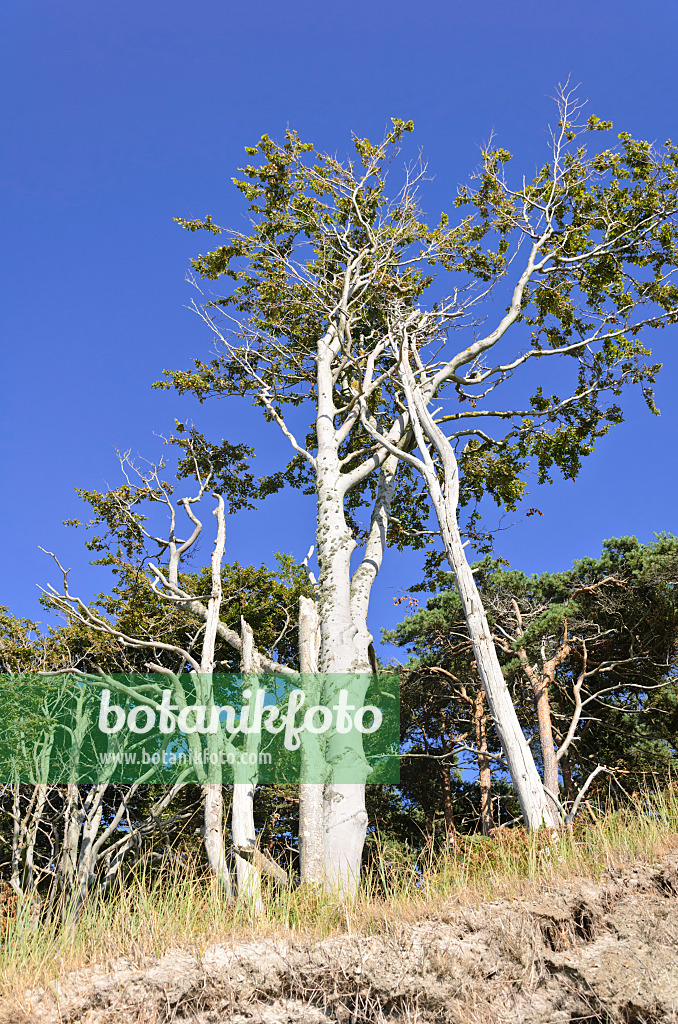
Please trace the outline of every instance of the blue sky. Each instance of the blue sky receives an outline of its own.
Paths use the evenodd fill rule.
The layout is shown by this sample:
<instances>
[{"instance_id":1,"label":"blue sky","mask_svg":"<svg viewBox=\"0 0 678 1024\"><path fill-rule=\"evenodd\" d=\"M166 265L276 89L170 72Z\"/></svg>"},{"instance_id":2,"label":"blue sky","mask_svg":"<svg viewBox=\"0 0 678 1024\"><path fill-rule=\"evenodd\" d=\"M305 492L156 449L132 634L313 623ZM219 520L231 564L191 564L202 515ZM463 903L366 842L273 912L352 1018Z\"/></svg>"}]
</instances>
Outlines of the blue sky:
<instances>
[{"instance_id":1,"label":"blue sky","mask_svg":"<svg viewBox=\"0 0 678 1024\"><path fill-rule=\"evenodd\" d=\"M217 222L238 227L243 211L230 181L248 146L264 132L279 137L288 125L323 148L344 151L351 131L379 137L391 116L411 117L434 178L425 195L435 217L478 162L478 149L493 128L527 174L544 158L553 87L570 74L593 111L622 129L660 142L676 133L678 93L674 68L678 10L674 3L589 0L470 4L368 0L332 5L308 2L237 4L214 0L121 0L113 6L76 0L4 0L0 14L2 113L0 166L3 194L0 325L3 391L0 438L1 602L18 614L44 619L36 585L55 579L51 564L37 545L54 550L72 570L72 588L87 597L106 585L100 570L89 568L81 537L60 523L84 513L73 489L119 483L114 445L157 456L157 434L171 431L174 417L193 420L207 435L254 443L262 472L287 453L276 434L254 412L220 403L201 408L189 399L149 390L164 368L181 368L211 348L205 327L184 307L191 297L183 272L207 239L182 232L171 218L212 214ZM498 550L525 571L563 568L579 555L599 553L603 538L631 532L649 541L656 530L676 530L674 455L678 438L676 329L653 335L656 358L665 364L656 392L663 416L654 420L635 397L626 403L627 422L602 441L577 480L534 490L529 501L543 511L500 535ZM313 504L291 493L230 521L227 559L270 563L275 547L302 558L313 538ZM372 628L396 623L395 597L420 577L417 558L391 553L374 596Z\"/></svg>"}]
</instances>

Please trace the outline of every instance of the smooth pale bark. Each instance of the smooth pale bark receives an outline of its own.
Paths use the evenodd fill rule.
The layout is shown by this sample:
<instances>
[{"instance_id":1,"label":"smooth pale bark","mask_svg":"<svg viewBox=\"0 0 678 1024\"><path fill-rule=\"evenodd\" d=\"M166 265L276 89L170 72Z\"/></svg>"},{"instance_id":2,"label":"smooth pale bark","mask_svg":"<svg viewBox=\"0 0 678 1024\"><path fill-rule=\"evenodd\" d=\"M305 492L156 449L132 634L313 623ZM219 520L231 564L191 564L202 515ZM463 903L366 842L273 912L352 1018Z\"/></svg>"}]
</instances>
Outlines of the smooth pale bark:
<instances>
[{"instance_id":1,"label":"smooth pale bark","mask_svg":"<svg viewBox=\"0 0 678 1024\"><path fill-rule=\"evenodd\" d=\"M213 676L215 665L215 644L217 634L240 649L241 639L219 621L222 596L221 568L225 547L225 514L223 497L216 493L217 534L211 562L212 589L207 605L195 600L178 587L178 573L180 558L196 541L203 527L190 507L203 497L207 481L201 481L198 496L180 501L195 529L188 540L180 543L175 539L175 514L173 504L167 499L171 515L167 576L156 565L149 566L159 584L170 592L174 606L198 615L205 623L200 663L181 647L154 639L131 637L114 628L106 619L94 614L81 602L69 595L66 584L63 596L54 591L56 603L72 618L116 638L126 645L142 649L159 649L181 657L181 665L191 664L197 704L211 705L213 700ZM230 889L223 830L223 803L221 755L226 749L234 750L221 731L205 736L207 759L203 762L203 750L199 736L192 732L187 738L204 799L204 838L208 864L213 875L229 894ZM82 853L80 832L96 813L90 805L84 810L71 799L65 813L64 840L54 860L58 866L54 876L67 890L76 878L90 877L96 854ZM178 676L165 665L147 661L149 670L168 676L176 707L186 709L186 695ZM107 866L103 876L109 885L129 845L113 843L114 854L105 853ZM100 854L102 840L120 823L115 814L98 839L95 829L87 839ZM111 679L111 687L136 699L137 695L128 687L117 684ZM74 734L72 746L74 758L79 754L79 738ZM267 660L266 668L276 671L278 666ZM123 813L125 806L123 797L117 813ZM294 675L291 669L280 667L288 675ZM156 590L160 597L170 596Z\"/></svg>"},{"instance_id":2,"label":"smooth pale bark","mask_svg":"<svg viewBox=\"0 0 678 1024\"><path fill-rule=\"evenodd\" d=\"M37 886L35 863L35 845L47 798L47 786L41 783L34 786L31 800L25 816L21 819L20 808L20 784L15 784L13 788L13 830L10 884L20 900L31 900L31 916L39 909L41 900Z\"/></svg>"},{"instance_id":3,"label":"smooth pale bark","mask_svg":"<svg viewBox=\"0 0 678 1024\"><path fill-rule=\"evenodd\" d=\"M84 799L78 786L72 781L67 785L64 809L64 820L63 843L56 879L61 891L65 893L69 906L73 901L77 909L83 897L83 875L81 865L84 843L82 834L91 816L92 810L96 812L96 794L99 787L93 787ZM85 737L87 718L84 712L86 689L81 687L77 697L75 711L75 723L71 735L70 756L71 780L77 779L81 749Z\"/></svg>"},{"instance_id":4,"label":"smooth pale bark","mask_svg":"<svg viewBox=\"0 0 678 1024\"><path fill-rule=\"evenodd\" d=\"M88 795L84 811L80 847L74 896L77 910L81 907L94 880L94 872L97 859L95 845L96 837L100 826L103 810L103 798L107 785L93 787ZM93 792L94 798L87 808L87 803Z\"/></svg>"},{"instance_id":5,"label":"smooth pale bark","mask_svg":"<svg viewBox=\"0 0 678 1024\"><path fill-rule=\"evenodd\" d=\"M526 826L531 830L559 824L559 819L544 791L531 751L524 735L500 665L481 598L465 553L458 526L457 511L459 492L458 467L452 446L429 412L426 401L417 384L406 356L401 363L402 379L417 445L424 461L413 459L423 476L437 517L446 555L456 582L477 666L501 746ZM429 451L429 442L438 455L443 473L443 487L439 482L438 469Z\"/></svg>"},{"instance_id":6,"label":"smooth pale bark","mask_svg":"<svg viewBox=\"0 0 678 1024\"><path fill-rule=\"evenodd\" d=\"M128 801L136 791L136 783L127 796L122 796L114 813L102 824L105 797L109 791L108 781L91 786L84 795L78 785L70 784L67 788L64 809L64 821L63 844L55 878L58 886L64 895L63 914L70 919L76 918L90 891L101 876L98 871L106 843L117 830L128 808Z\"/></svg>"},{"instance_id":7,"label":"smooth pale bark","mask_svg":"<svg viewBox=\"0 0 678 1024\"><path fill-rule=\"evenodd\" d=\"M70 895L77 870L78 853L80 838L81 823L80 806L80 795L78 786L72 783L67 785L64 807L63 841L56 876L57 883L61 891Z\"/></svg>"},{"instance_id":8,"label":"smooth pale bark","mask_svg":"<svg viewBox=\"0 0 678 1024\"><path fill-rule=\"evenodd\" d=\"M122 818L128 810L127 800L134 795L134 786L127 797L121 800L116 813L108 822L106 828L99 837L95 845L98 859L103 861L103 869L99 875L101 891L108 889L118 875L120 868L127 853L135 844L138 838L134 831L126 834L124 838L119 839L102 853L102 847L117 829ZM164 812L170 805L183 787L184 782L179 782L166 789L150 810L148 819L156 825Z\"/></svg>"},{"instance_id":9,"label":"smooth pale bark","mask_svg":"<svg viewBox=\"0 0 678 1024\"><path fill-rule=\"evenodd\" d=\"M247 902L253 915L260 916L262 911L261 896L261 873L253 860L239 855L238 851L254 852L256 848L256 832L254 822L254 798L258 777L258 761L261 739L259 732L247 732L245 736L242 752L250 759L251 754L255 763L235 763L234 770L232 821L233 846L236 852L236 867L238 896ZM259 685L258 671L259 667L251 626L241 617L241 671L243 675L243 690L249 689L250 693L247 701L249 722L251 723Z\"/></svg>"},{"instance_id":10,"label":"smooth pale bark","mask_svg":"<svg viewBox=\"0 0 678 1024\"><path fill-rule=\"evenodd\" d=\"M204 844L210 872L227 896L231 895L231 880L227 865L224 835L224 819L222 773L219 757L222 741L222 734L220 729L216 734L207 734L206 738L209 757L207 779L203 786L204 804ZM215 668L215 646L220 620L220 612L223 596L221 569L225 548L225 515L223 497L216 494L217 504L215 511L217 522L217 534L211 560L211 576L212 588L206 611L199 680L197 682L197 692L200 697L200 702L209 706L213 700L212 676ZM183 504L191 520L197 523L187 502ZM176 583L176 569L171 573ZM190 546L188 541L183 547Z\"/></svg>"},{"instance_id":11,"label":"smooth pale bark","mask_svg":"<svg viewBox=\"0 0 678 1024\"><path fill-rule=\"evenodd\" d=\"M231 881L226 862L224 838L224 817L223 792L221 782L204 783L203 790L204 803L203 820L203 833L205 850L209 869L212 876L223 887L227 895L231 895Z\"/></svg>"},{"instance_id":12,"label":"smooth pale bark","mask_svg":"<svg viewBox=\"0 0 678 1024\"><path fill-rule=\"evenodd\" d=\"M328 737L326 752L328 763L332 765L332 782L326 785L324 792L324 835L326 883L330 889L350 895L355 892L359 882L363 848L365 841L368 819L365 807L365 781L370 771L365 759L360 734L343 736L336 732ZM356 708L363 705L367 688L367 674L363 672L337 679L334 686L327 691L325 703L330 707L337 703L339 685L348 690L348 703Z\"/></svg>"},{"instance_id":13,"label":"smooth pale bark","mask_svg":"<svg viewBox=\"0 0 678 1024\"><path fill-rule=\"evenodd\" d=\"M344 510L346 478L342 476L339 452L340 442L334 426L336 411L333 400L332 362L339 350L338 332L330 332L319 344L317 366L318 397L316 474L318 587L321 636L321 671L326 674L355 674L369 671L367 640L351 615L351 559L356 543L345 519ZM370 769L355 741L347 745L345 738L333 734L327 741L326 758L332 769L332 777L324 789L324 836L326 885L337 891L353 892L357 887L367 826L364 783ZM323 703L331 708L337 695L337 681L330 679ZM361 699L360 683L356 682L351 703Z\"/></svg>"},{"instance_id":14,"label":"smooth pale bark","mask_svg":"<svg viewBox=\"0 0 678 1024\"><path fill-rule=\"evenodd\" d=\"M328 737L326 759L333 767L333 780L325 789L325 867L328 886L354 893L358 884L368 820L365 808L365 782L343 782L342 778L366 780L371 770L365 759L360 735L355 731L349 738L335 733ZM381 567L386 546L390 508L394 493L398 459L389 455L380 469L376 498L362 560L341 591L341 600L345 601L347 588L349 595L348 609L352 633L351 650L334 647L331 642L322 650L323 666L326 672L354 673L349 679L343 678L340 685L350 685L349 703L358 708L364 704L372 669L370 647L373 637L367 627L367 617L372 586ZM337 687L330 679L324 702L330 707L334 705Z\"/></svg>"},{"instance_id":15,"label":"smooth pale bark","mask_svg":"<svg viewBox=\"0 0 678 1024\"><path fill-rule=\"evenodd\" d=\"M304 730L301 736L301 779L299 789L299 850L301 883L319 884L324 880L324 853L323 832L324 782L317 781L322 777L325 763L319 737ZM320 629L317 605L313 599L301 596L299 600L299 660L307 706L319 705L322 694L318 670L320 646Z\"/></svg>"},{"instance_id":16,"label":"smooth pale bark","mask_svg":"<svg viewBox=\"0 0 678 1024\"><path fill-rule=\"evenodd\" d=\"M59 887L64 894L63 913L66 917L77 916L96 880L96 871L103 846L120 824L126 807L125 796L121 798L117 809L100 833L104 808L104 800L109 787L107 779L98 784L90 786L85 793L74 781L67 785L64 813L63 845L55 878ZM71 770L76 777L82 748L86 734L88 719L84 709L86 691L83 686L78 693L76 720L71 736Z\"/></svg>"},{"instance_id":17,"label":"smooth pale bark","mask_svg":"<svg viewBox=\"0 0 678 1024\"><path fill-rule=\"evenodd\" d=\"M438 516L446 552L459 592L479 672L502 749L526 825L531 829L557 824L558 818L551 811L531 752L524 735L509 691L503 675L480 596L463 548L456 520L456 510L453 519L443 502Z\"/></svg>"},{"instance_id":18,"label":"smooth pale bark","mask_svg":"<svg viewBox=\"0 0 678 1024\"><path fill-rule=\"evenodd\" d=\"M319 515L318 544L320 565L321 667L327 674L324 704L331 708L336 702L340 687L349 688L349 703L357 709L364 704L372 669L369 649L373 638L366 625L372 585L381 566L386 545L389 513L394 491L398 460L389 456L380 469L377 493L363 558L354 573L350 575L350 556L356 545L346 525L343 510L343 490L341 474L334 478L342 500L336 503L333 491L328 487L333 500L327 502L327 515ZM326 760L332 767L332 779L324 788L324 832L326 884L332 889L352 893L357 889L368 820L365 805L365 782L371 770L365 758L360 734L356 730L348 736L330 732L326 747ZM340 468L336 452L333 458L328 458L328 465L335 472ZM326 559L321 557L321 543L329 551Z\"/></svg>"}]
</instances>

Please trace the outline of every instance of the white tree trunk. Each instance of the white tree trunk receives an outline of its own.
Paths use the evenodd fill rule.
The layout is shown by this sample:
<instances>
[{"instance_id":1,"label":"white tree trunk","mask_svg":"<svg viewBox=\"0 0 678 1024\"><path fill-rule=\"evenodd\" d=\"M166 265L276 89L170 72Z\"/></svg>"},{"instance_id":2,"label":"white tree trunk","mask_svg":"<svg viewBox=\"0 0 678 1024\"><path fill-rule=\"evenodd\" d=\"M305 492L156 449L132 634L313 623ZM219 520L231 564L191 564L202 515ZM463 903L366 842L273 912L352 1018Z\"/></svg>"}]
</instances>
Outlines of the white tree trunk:
<instances>
[{"instance_id":1,"label":"white tree trunk","mask_svg":"<svg viewBox=\"0 0 678 1024\"><path fill-rule=\"evenodd\" d=\"M503 675L480 596L462 545L455 514L454 523L445 525L444 536L446 553L457 584L478 668L498 736L527 827L532 830L545 825L557 825L558 821L545 794L532 754L523 732L507 685Z\"/></svg>"},{"instance_id":2,"label":"white tree trunk","mask_svg":"<svg viewBox=\"0 0 678 1024\"><path fill-rule=\"evenodd\" d=\"M236 864L238 895L248 903L253 916L260 916L262 911L261 896L261 874L259 868L246 858L238 855L237 850L256 850L256 834L254 822L254 797L258 776L258 764L235 764L234 771L232 822L233 845L236 852ZM257 672L258 663L254 648L253 632L247 622L241 617L241 635L242 639L241 668L243 675L243 688L248 687L250 691L249 705L251 722L259 684ZM258 758L260 746L260 736L257 732L246 733L243 749L244 754Z\"/></svg>"},{"instance_id":3,"label":"white tree trunk","mask_svg":"<svg viewBox=\"0 0 678 1024\"><path fill-rule=\"evenodd\" d=\"M301 779L299 789L299 842L300 876L302 883L318 884L324 880L323 806L324 783L319 781L324 775L325 760L319 737L306 731L301 734ZM300 670L303 676L302 686L306 695L306 705L311 706L319 704L322 696L318 668L318 661L320 649L320 630L317 605L313 599L301 596L299 600L299 652Z\"/></svg>"},{"instance_id":4,"label":"white tree trunk","mask_svg":"<svg viewBox=\"0 0 678 1024\"><path fill-rule=\"evenodd\" d=\"M559 823L551 802L546 796L530 749L524 735L499 662L481 599L461 541L457 518L459 490L458 466L452 445L429 412L426 400L417 384L407 355L401 362L401 377L412 419L412 426L423 461L416 460L424 478L437 517L446 554L455 578L480 676L515 791L518 798L526 826L532 830L544 825L553 826ZM443 470L443 487L439 483L438 472L428 448L429 441L437 453Z\"/></svg>"},{"instance_id":5,"label":"white tree trunk","mask_svg":"<svg viewBox=\"0 0 678 1024\"><path fill-rule=\"evenodd\" d=\"M211 575L212 589L206 612L201 661L201 677L198 683L205 704L213 699L212 675L215 667L215 646L220 620L220 610L223 598L221 568L225 547L225 515L223 497L216 494L217 506L214 513L217 519L217 534L211 560ZM232 892L230 875L227 867L224 837L222 771L221 764L213 764L210 756L207 782L203 785L204 803L204 844L211 874L229 898ZM208 751L210 755L220 753L221 735L207 734ZM190 507L187 502L185 506L188 516L197 522L191 514ZM176 568L173 576L176 582Z\"/></svg>"},{"instance_id":6,"label":"white tree trunk","mask_svg":"<svg viewBox=\"0 0 678 1024\"><path fill-rule=\"evenodd\" d=\"M75 904L78 909L82 906L94 881L98 850L96 842L101 822L104 807L103 800L108 788L108 784L104 783L91 787L84 801L82 812L82 826L75 889Z\"/></svg>"},{"instance_id":7,"label":"white tree trunk","mask_svg":"<svg viewBox=\"0 0 678 1024\"><path fill-rule=\"evenodd\" d=\"M390 507L394 492L398 461L396 457L388 456L380 471L377 495L363 558L350 579L350 620L354 631L351 665L341 670L358 673L353 677L349 703L357 708L364 705L371 667L368 650L373 638L366 624L372 587L381 566L386 546ZM359 881L361 863L368 821L365 805L365 783L341 782L341 770L335 770L333 782L325 788L325 827L326 871L329 884L334 888L354 892ZM335 734L329 737L326 754L329 763L340 762L343 770L352 778L361 777L367 780L370 770L364 756L360 734L355 732L348 737ZM330 690L326 695L325 703L331 705L335 702Z\"/></svg>"},{"instance_id":8,"label":"white tree trunk","mask_svg":"<svg viewBox=\"0 0 678 1024\"><path fill-rule=\"evenodd\" d=\"M81 826L80 799L79 789L75 783L69 783L66 789L64 804L64 813L63 838L56 878L60 889L70 897L72 890L77 868L78 854Z\"/></svg>"},{"instance_id":9,"label":"white tree trunk","mask_svg":"<svg viewBox=\"0 0 678 1024\"><path fill-rule=\"evenodd\" d=\"M224 890L227 896L231 896L231 881L226 862L224 838L223 791L221 782L216 783L207 783L203 786L204 806L203 830L205 851L211 875Z\"/></svg>"},{"instance_id":10,"label":"white tree trunk","mask_svg":"<svg viewBox=\"0 0 678 1024\"><path fill-rule=\"evenodd\" d=\"M342 477L339 450L340 441L334 426L336 411L333 400L332 360L340 348L337 334L330 333L319 343L317 367L318 393L316 487L318 507L316 536L319 571L318 589L321 636L320 669L325 674L346 674L369 671L367 645L352 617L350 562L356 543L346 523L344 512L345 481ZM354 891L358 883L362 853L367 827L364 781L370 772L361 750L357 750L354 741L350 749L342 736L330 736L327 741L326 759L332 766L332 778L325 787L324 796L325 883L334 890ZM329 707L333 702L333 694L326 690L323 703ZM348 775L350 782L341 782Z\"/></svg>"}]
</instances>

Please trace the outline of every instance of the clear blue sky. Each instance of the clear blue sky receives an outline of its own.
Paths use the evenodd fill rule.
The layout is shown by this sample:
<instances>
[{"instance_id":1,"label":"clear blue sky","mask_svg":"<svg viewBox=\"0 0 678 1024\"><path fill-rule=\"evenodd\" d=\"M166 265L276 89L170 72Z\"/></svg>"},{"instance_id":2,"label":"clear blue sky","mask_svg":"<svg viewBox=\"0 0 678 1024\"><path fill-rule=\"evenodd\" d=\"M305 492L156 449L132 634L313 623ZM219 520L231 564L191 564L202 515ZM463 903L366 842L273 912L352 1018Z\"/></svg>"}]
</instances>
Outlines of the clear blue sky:
<instances>
[{"instance_id":1,"label":"clear blue sky","mask_svg":"<svg viewBox=\"0 0 678 1024\"><path fill-rule=\"evenodd\" d=\"M106 584L99 570L88 568L81 537L61 526L62 520L84 514L73 487L99 488L118 482L113 445L153 456L159 449L152 432L170 432L174 417L191 418L209 435L255 443L263 471L284 451L273 431L252 413L219 403L206 407L149 389L164 368L181 368L211 347L205 328L184 307L191 293L183 278L189 259L207 240L181 231L171 218L212 213L218 223L237 225L242 213L229 179L243 160L243 148L265 132L278 137L289 124L324 148L344 150L351 131L378 137L391 116L411 118L435 179L428 191L432 216L439 213L478 161L478 147L493 129L528 173L543 159L554 84L571 74L593 112L613 120L616 128L659 141L676 134L678 8L674 2L589 0L470 3L382 0L329 4L300 0L235 4L222 0L119 0L113 5L80 0L4 0L0 14L2 115L0 169L3 184L1 310L3 389L0 440L1 519L0 600L18 614L44 619L35 585L54 578L53 567L37 546L54 549L72 569L72 587L87 597ZM579 555L598 553L603 538L632 532L649 541L656 530L676 530L674 461L678 434L676 329L654 335L655 355L666 364L657 391L663 417L655 421L636 399L628 403L628 422L604 439L575 484L560 482L532 494L529 502L544 511L501 535L499 550L525 571L563 568ZM313 506L291 494L230 522L227 558L269 563L275 547L302 557L312 540ZM397 621L392 598L419 578L418 560L391 553L373 603L372 629Z\"/></svg>"}]
</instances>

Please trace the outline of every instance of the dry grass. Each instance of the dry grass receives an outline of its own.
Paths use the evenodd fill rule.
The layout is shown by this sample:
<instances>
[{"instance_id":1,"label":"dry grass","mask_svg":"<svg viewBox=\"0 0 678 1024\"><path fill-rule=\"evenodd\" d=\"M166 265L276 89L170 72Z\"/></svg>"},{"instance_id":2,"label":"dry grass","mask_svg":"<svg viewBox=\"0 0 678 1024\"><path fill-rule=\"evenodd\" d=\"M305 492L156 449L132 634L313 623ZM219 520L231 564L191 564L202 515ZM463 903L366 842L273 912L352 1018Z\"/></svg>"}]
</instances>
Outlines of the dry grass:
<instances>
[{"instance_id":1,"label":"dry grass","mask_svg":"<svg viewBox=\"0 0 678 1024\"><path fill-rule=\"evenodd\" d=\"M556 845L549 835L528 835L520 829L504 830L500 837L461 837L453 851L425 850L417 859L377 842L375 855L356 898L348 902L305 886L285 892L266 891L262 917L254 923L243 903L229 906L189 864L146 875L142 872L105 901L92 898L72 927L47 921L37 931L23 915L3 921L4 940L0 953L0 1004L19 992L39 988L66 973L94 963L104 965L123 960L136 966L160 958L170 949L181 947L199 954L213 944L270 935L318 938L342 932L358 936L383 931L396 922L410 922L440 914L446 906L472 903L482 899L511 899L578 878L598 878L605 868L622 868L636 861L653 863L678 842L678 795L673 790L641 801L634 807L610 813L598 821L577 825L571 833L564 833Z\"/></svg>"}]
</instances>

